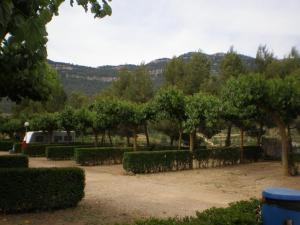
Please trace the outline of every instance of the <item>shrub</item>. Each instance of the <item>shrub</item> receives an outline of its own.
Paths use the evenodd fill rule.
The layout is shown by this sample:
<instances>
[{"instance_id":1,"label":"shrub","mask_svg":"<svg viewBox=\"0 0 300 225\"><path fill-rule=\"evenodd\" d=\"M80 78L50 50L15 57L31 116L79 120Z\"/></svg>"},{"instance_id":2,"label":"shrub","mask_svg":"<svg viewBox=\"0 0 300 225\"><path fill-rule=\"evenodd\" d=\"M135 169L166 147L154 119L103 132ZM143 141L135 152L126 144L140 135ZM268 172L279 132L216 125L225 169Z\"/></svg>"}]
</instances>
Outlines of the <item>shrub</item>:
<instances>
[{"instance_id":1,"label":"shrub","mask_svg":"<svg viewBox=\"0 0 300 225\"><path fill-rule=\"evenodd\" d=\"M4 156L0 156L0 168L27 168L28 166L28 157L23 155L2 155Z\"/></svg>"},{"instance_id":2,"label":"shrub","mask_svg":"<svg viewBox=\"0 0 300 225\"><path fill-rule=\"evenodd\" d=\"M244 146L244 160L252 162L256 162L260 159L262 159L263 155L263 149L259 146Z\"/></svg>"},{"instance_id":3,"label":"shrub","mask_svg":"<svg viewBox=\"0 0 300 225\"><path fill-rule=\"evenodd\" d=\"M79 148L81 146L47 146L46 149L46 156L48 159L57 160L63 160L70 159L74 158L75 148Z\"/></svg>"},{"instance_id":4,"label":"shrub","mask_svg":"<svg viewBox=\"0 0 300 225\"><path fill-rule=\"evenodd\" d=\"M29 168L25 169L0 169L0 176L1 183L0 188L0 212L24 212L36 210L45 210L65 208L76 206L79 201L84 197L85 176L83 170L79 168Z\"/></svg>"},{"instance_id":5,"label":"shrub","mask_svg":"<svg viewBox=\"0 0 300 225\"><path fill-rule=\"evenodd\" d=\"M118 164L122 163L123 156L124 152L132 151L132 149L130 148L122 148L110 147L107 147L103 148L76 148L75 150L75 154L74 154L76 162L81 165L93 165L112 164Z\"/></svg>"},{"instance_id":6,"label":"shrub","mask_svg":"<svg viewBox=\"0 0 300 225\"><path fill-rule=\"evenodd\" d=\"M198 167L201 168L206 168L210 166L210 165L214 167L218 166L233 165L238 163L240 158L240 149L231 147L229 148L225 147L227 148L221 148L207 149L197 149L193 151L193 155L194 159L198 162Z\"/></svg>"},{"instance_id":7,"label":"shrub","mask_svg":"<svg viewBox=\"0 0 300 225\"><path fill-rule=\"evenodd\" d=\"M300 153L292 153L291 152L290 157L293 163L300 163Z\"/></svg>"},{"instance_id":8,"label":"shrub","mask_svg":"<svg viewBox=\"0 0 300 225\"><path fill-rule=\"evenodd\" d=\"M230 204L228 208L213 208L206 210L202 212L197 212L196 217L175 218L163 219L157 219L153 218L142 221L138 221L131 225L261 225L260 209L261 203L259 200L253 199L248 201L242 201Z\"/></svg>"},{"instance_id":9,"label":"shrub","mask_svg":"<svg viewBox=\"0 0 300 225\"><path fill-rule=\"evenodd\" d=\"M29 156L34 157L45 157L45 151L47 146L50 146L47 144L29 144L25 147L27 148L22 149L22 153Z\"/></svg>"},{"instance_id":10,"label":"shrub","mask_svg":"<svg viewBox=\"0 0 300 225\"><path fill-rule=\"evenodd\" d=\"M13 141L9 140L1 140L0 143L0 151L8 151L12 149L13 147Z\"/></svg>"},{"instance_id":11,"label":"shrub","mask_svg":"<svg viewBox=\"0 0 300 225\"><path fill-rule=\"evenodd\" d=\"M177 170L192 169L192 154L190 151L178 150L170 150L168 151L157 151L129 152L125 152L123 160L123 167L127 172L140 173L151 173L168 171Z\"/></svg>"},{"instance_id":12,"label":"shrub","mask_svg":"<svg viewBox=\"0 0 300 225\"><path fill-rule=\"evenodd\" d=\"M159 151L174 150L178 150L178 146L172 146L156 145L152 145L148 146L142 146L138 147L138 151ZM182 150L187 150L190 148L188 147L181 147Z\"/></svg>"}]
</instances>

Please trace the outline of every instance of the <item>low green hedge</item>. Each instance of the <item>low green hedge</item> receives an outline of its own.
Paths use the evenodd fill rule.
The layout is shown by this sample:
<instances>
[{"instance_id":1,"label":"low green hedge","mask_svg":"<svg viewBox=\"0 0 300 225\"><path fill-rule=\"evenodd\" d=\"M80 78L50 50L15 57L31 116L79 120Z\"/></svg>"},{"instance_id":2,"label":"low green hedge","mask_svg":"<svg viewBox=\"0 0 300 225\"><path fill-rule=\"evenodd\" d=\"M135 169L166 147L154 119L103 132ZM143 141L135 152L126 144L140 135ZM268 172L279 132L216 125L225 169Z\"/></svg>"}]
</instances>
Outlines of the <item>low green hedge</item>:
<instances>
[{"instance_id":1,"label":"low green hedge","mask_svg":"<svg viewBox=\"0 0 300 225\"><path fill-rule=\"evenodd\" d=\"M0 151L8 151L12 149L13 148L13 144L14 142L10 140L1 140L0 143Z\"/></svg>"},{"instance_id":2,"label":"low green hedge","mask_svg":"<svg viewBox=\"0 0 300 225\"><path fill-rule=\"evenodd\" d=\"M127 172L140 173L151 173L168 171L177 170L192 169L192 159L193 157L191 151L179 150L171 150L167 151L150 151L128 152L124 153L123 163L123 167Z\"/></svg>"},{"instance_id":3,"label":"low green hedge","mask_svg":"<svg viewBox=\"0 0 300 225\"><path fill-rule=\"evenodd\" d=\"M290 157L293 163L300 163L300 153L292 153L291 152Z\"/></svg>"},{"instance_id":4,"label":"low green hedge","mask_svg":"<svg viewBox=\"0 0 300 225\"><path fill-rule=\"evenodd\" d=\"M151 145L149 146L139 146L137 150L140 151L159 151L178 150L178 146L172 146L156 145ZM181 150L187 150L190 148L188 147L181 147Z\"/></svg>"},{"instance_id":5,"label":"low green hedge","mask_svg":"<svg viewBox=\"0 0 300 225\"><path fill-rule=\"evenodd\" d=\"M46 156L48 159L55 160L65 160L72 159L74 158L75 148L79 148L83 146L47 146L46 149ZM92 147L91 145L90 147Z\"/></svg>"},{"instance_id":6,"label":"low green hedge","mask_svg":"<svg viewBox=\"0 0 300 225\"><path fill-rule=\"evenodd\" d=\"M1 183L0 188L0 212L25 212L37 210L45 210L66 208L76 206L79 201L84 197L85 177L83 169L78 168L28 168L24 169L0 169L0 176Z\"/></svg>"},{"instance_id":7,"label":"low green hedge","mask_svg":"<svg viewBox=\"0 0 300 225\"><path fill-rule=\"evenodd\" d=\"M125 152L133 151L132 150L132 148L123 148L109 147L106 147L102 148L76 148L75 150L75 154L74 154L76 162L81 165L87 166L88 165L93 165L112 164L118 164L122 163L123 156Z\"/></svg>"},{"instance_id":8,"label":"low green hedge","mask_svg":"<svg viewBox=\"0 0 300 225\"><path fill-rule=\"evenodd\" d=\"M130 225L261 225L262 221L260 213L261 209L261 201L254 199L247 201L241 201L234 203L229 204L229 207L223 208L217 208L213 207L202 212L197 212L196 216L192 217L178 218L158 219L152 218L145 220L136 222Z\"/></svg>"},{"instance_id":9,"label":"low green hedge","mask_svg":"<svg viewBox=\"0 0 300 225\"><path fill-rule=\"evenodd\" d=\"M233 165L238 163L240 158L240 150L239 148L231 147L229 148L225 147L227 148L217 148L205 150L206 149L197 149L193 151L193 154L194 158L198 163L198 167L201 168L206 168L210 166L214 167L221 166L229 165Z\"/></svg>"},{"instance_id":10,"label":"low green hedge","mask_svg":"<svg viewBox=\"0 0 300 225\"><path fill-rule=\"evenodd\" d=\"M28 157L24 155L2 155L4 156L0 156L0 168L27 168L28 166Z\"/></svg>"},{"instance_id":11,"label":"low green hedge","mask_svg":"<svg viewBox=\"0 0 300 225\"><path fill-rule=\"evenodd\" d=\"M244 146L244 160L252 162L257 162L258 160L263 158L263 150L261 146Z\"/></svg>"},{"instance_id":12,"label":"low green hedge","mask_svg":"<svg viewBox=\"0 0 300 225\"><path fill-rule=\"evenodd\" d=\"M46 156L45 151L47 146L49 146L49 144L28 144L25 149L22 149L22 153L31 157L44 157Z\"/></svg>"}]
</instances>

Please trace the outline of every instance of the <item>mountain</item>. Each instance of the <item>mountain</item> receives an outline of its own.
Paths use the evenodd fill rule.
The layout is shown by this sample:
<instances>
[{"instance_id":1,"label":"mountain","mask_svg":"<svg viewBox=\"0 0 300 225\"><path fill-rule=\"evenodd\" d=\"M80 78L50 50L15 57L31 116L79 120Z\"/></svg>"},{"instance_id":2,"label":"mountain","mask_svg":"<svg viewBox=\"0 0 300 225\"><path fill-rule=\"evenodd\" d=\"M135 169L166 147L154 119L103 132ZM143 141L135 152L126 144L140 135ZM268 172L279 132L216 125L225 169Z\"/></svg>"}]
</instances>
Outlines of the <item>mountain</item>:
<instances>
[{"instance_id":1,"label":"mountain","mask_svg":"<svg viewBox=\"0 0 300 225\"><path fill-rule=\"evenodd\" d=\"M63 85L65 90L68 94L72 92L77 91L82 92L88 95L93 95L99 92L110 85L112 82L118 78L118 71L125 68L129 70L133 70L137 68L137 65L130 64L114 66L109 65L96 67L90 67L59 62L48 60L50 65L51 65L58 71L59 77ZM151 75L155 85L160 85L162 83L163 79L162 73L166 63L171 59L167 58L160 58L162 59L157 59L150 62L145 65L148 69ZM223 60L225 53L217 53L211 55L205 54L205 56L209 58L212 64L211 71L213 75L217 75L221 61ZM247 67L250 69L254 68L255 59L249 56L243 55L239 55ZM186 61L190 60L192 56L193 52L189 52L178 56L181 57Z\"/></svg>"}]
</instances>

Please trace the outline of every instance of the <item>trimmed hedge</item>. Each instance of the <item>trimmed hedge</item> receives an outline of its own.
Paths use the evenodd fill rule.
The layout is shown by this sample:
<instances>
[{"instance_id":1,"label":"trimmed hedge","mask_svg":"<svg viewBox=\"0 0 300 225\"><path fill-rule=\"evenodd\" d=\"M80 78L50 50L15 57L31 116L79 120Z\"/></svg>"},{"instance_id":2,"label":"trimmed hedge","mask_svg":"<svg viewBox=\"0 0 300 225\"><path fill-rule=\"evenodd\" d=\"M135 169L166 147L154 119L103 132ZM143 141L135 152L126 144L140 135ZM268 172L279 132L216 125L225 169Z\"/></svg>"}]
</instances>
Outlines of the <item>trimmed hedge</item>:
<instances>
[{"instance_id":1,"label":"trimmed hedge","mask_svg":"<svg viewBox=\"0 0 300 225\"><path fill-rule=\"evenodd\" d=\"M0 188L0 212L25 212L37 210L45 210L66 208L76 206L79 201L84 197L85 177L83 169L78 168L29 168L25 169L0 169L0 176L1 183Z\"/></svg>"},{"instance_id":2,"label":"trimmed hedge","mask_svg":"<svg viewBox=\"0 0 300 225\"><path fill-rule=\"evenodd\" d=\"M22 149L22 153L31 157L45 157L46 154L45 153L46 147L50 145L48 144L28 144L25 149Z\"/></svg>"},{"instance_id":3,"label":"trimmed hedge","mask_svg":"<svg viewBox=\"0 0 300 225\"><path fill-rule=\"evenodd\" d=\"M145 220L136 222L131 225L261 225L262 221L260 213L261 211L261 202L256 199L252 199L248 201L241 201L234 203L230 203L229 207L223 208L217 208L213 207L202 212L197 212L196 216L192 217L178 218L158 219L152 218Z\"/></svg>"},{"instance_id":4,"label":"trimmed hedge","mask_svg":"<svg viewBox=\"0 0 300 225\"><path fill-rule=\"evenodd\" d=\"M127 172L140 173L150 173L170 171L175 170L179 170L192 169L192 161L193 157L191 151L179 150L171 150L167 151L156 151L132 152L128 152L124 153L123 163L123 167Z\"/></svg>"},{"instance_id":5,"label":"trimmed hedge","mask_svg":"<svg viewBox=\"0 0 300 225\"><path fill-rule=\"evenodd\" d=\"M2 155L4 156L0 156L0 168L28 168L28 157L24 155Z\"/></svg>"},{"instance_id":6,"label":"trimmed hedge","mask_svg":"<svg viewBox=\"0 0 300 225\"><path fill-rule=\"evenodd\" d=\"M142 146L138 147L137 151L165 151L174 150L178 150L178 146L172 146L156 145L152 145L148 146ZM189 150L189 147L181 147L181 150Z\"/></svg>"},{"instance_id":7,"label":"trimmed hedge","mask_svg":"<svg viewBox=\"0 0 300 225\"><path fill-rule=\"evenodd\" d=\"M194 151L193 152L194 159L198 162L198 167L201 168L206 168L210 166L215 167L220 166L233 165L238 163L240 158L240 149L238 148L215 148L207 150L203 149L198 149Z\"/></svg>"},{"instance_id":8,"label":"trimmed hedge","mask_svg":"<svg viewBox=\"0 0 300 225\"><path fill-rule=\"evenodd\" d=\"M300 153L292 153L291 152L290 157L293 163L300 163Z\"/></svg>"},{"instance_id":9,"label":"trimmed hedge","mask_svg":"<svg viewBox=\"0 0 300 225\"><path fill-rule=\"evenodd\" d=\"M47 146L46 149L46 156L48 159L55 160L65 160L72 159L74 158L75 148L79 148L83 146Z\"/></svg>"},{"instance_id":10,"label":"trimmed hedge","mask_svg":"<svg viewBox=\"0 0 300 225\"><path fill-rule=\"evenodd\" d=\"M244 160L252 162L257 162L258 160L263 158L263 150L261 146L244 146Z\"/></svg>"},{"instance_id":11,"label":"trimmed hedge","mask_svg":"<svg viewBox=\"0 0 300 225\"><path fill-rule=\"evenodd\" d=\"M13 144L14 142L10 140L1 140L0 143L0 151L8 151L12 149L13 148Z\"/></svg>"},{"instance_id":12,"label":"trimmed hedge","mask_svg":"<svg viewBox=\"0 0 300 225\"><path fill-rule=\"evenodd\" d=\"M76 162L81 165L88 166L94 165L111 164L118 164L122 163L123 156L125 152L133 151L132 150L132 148L122 148L110 147L106 147L104 148L76 148L75 150L75 154L74 154Z\"/></svg>"}]
</instances>

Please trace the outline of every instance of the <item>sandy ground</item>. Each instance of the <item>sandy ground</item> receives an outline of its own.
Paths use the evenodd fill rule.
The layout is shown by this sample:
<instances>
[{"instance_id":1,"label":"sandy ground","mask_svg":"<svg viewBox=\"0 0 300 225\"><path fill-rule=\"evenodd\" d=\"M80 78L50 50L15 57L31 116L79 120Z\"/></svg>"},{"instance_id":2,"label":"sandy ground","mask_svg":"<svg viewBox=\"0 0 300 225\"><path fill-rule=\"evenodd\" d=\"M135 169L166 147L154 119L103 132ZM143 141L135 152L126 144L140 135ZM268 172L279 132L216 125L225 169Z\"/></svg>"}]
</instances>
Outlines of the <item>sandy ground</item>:
<instances>
[{"instance_id":1,"label":"sandy ground","mask_svg":"<svg viewBox=\"0 0 300 225\"><path fill-rule=\"evenodd\" d=\"M11 215L0 215L0 225L7 225L31 224L36 225L47 224L60 225L87 225L110 224L129 222L139 219L151 217L159 217L163 218L172 216L187 216L194 215L196 211L200 211L213 206L219 207L226 206L229 202L261 196L261 191L267 187L286 187L300 189L300 177L284 177L282 174L280 164L276 162L263 162L229 167L164 173L141 175L126 175L121 165L88 167L81 167L85 170L86 176L86 182L85 197L76 208L50 212L34 213ZM77 166L73 161L50 161L43 158L30 158L30 167Z\"/></svg>"}]
</instances>

